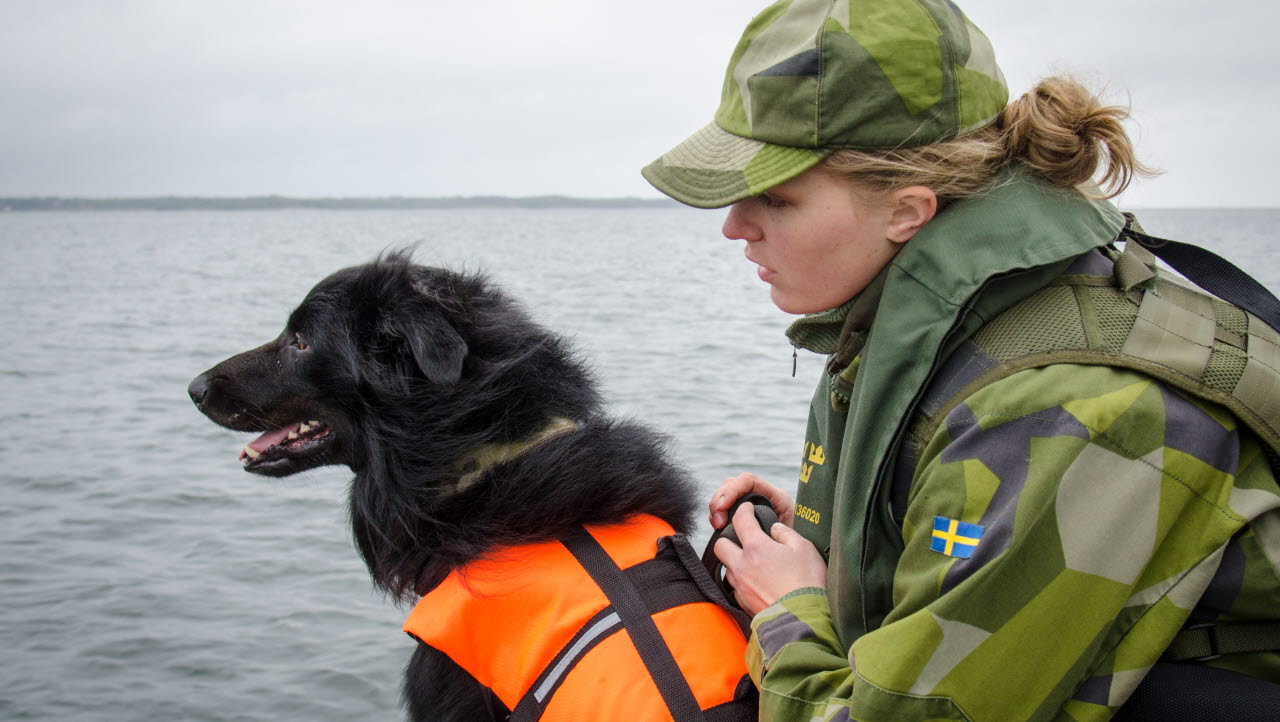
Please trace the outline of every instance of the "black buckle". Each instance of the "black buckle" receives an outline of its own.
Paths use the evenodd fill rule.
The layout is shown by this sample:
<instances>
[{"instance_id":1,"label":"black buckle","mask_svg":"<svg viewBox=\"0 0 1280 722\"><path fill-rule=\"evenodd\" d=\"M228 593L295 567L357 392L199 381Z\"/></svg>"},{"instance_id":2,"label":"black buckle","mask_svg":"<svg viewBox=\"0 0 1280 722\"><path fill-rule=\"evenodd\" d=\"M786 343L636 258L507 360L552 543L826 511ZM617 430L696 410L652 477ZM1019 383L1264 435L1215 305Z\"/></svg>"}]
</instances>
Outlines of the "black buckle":
<instances>
[{"instance_id":1,"label":"black buckle","mask_svg":"<svg viewBox=\"0 0 1280 722\"><path fill-rule=\"evenodd\" d=\"M1210 654L1185 660L1189 662L1201 662L1214 660L1223 656L1220 651L1216 629L1216 623L1208 622L1193 625L1185 628L1185 631L1201 630L1205 630L1205 635L1207 639Z\"/></svg>"}]
</instances>

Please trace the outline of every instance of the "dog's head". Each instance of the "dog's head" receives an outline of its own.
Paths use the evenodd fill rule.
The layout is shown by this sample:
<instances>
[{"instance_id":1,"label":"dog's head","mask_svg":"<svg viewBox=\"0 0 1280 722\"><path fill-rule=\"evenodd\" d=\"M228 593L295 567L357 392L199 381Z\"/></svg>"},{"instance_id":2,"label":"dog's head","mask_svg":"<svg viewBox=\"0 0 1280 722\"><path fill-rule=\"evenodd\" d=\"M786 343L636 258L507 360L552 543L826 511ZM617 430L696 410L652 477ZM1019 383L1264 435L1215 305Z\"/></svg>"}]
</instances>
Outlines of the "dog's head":
<instances>
[{"instance_id":1,"label":"dog's head","mask_svg":"<svg viewBox=\"0 0 1280 722\"><path fill-rule=\"evenodd\" d=\"M463 374L470 348L454 324L476 297L486 294L482 280L444 270L411 265L406 253L398 253L361 266L340 270L317 284L290 315L283 331L274 340L225 360L194 379L187 389L195 405L214 422L233 430L263 433L245 446L240 456L246 471L269 476L284 476L327 464L361 465L359 435L369 432L370 415L386 419L392 408L401 413L417 413L434 398L447 396Z\"/></svg>"}]
</instances>

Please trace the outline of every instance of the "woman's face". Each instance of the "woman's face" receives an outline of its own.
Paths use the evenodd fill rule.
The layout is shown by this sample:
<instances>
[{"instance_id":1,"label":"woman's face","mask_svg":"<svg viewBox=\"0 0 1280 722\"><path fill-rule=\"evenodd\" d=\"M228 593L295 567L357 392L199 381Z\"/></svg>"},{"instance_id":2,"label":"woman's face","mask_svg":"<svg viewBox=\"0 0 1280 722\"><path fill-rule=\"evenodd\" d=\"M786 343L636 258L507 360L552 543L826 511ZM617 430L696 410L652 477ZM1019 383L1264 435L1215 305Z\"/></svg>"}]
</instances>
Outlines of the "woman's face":
<instances>
[{"instance_id":1,"label":"woman's face","mask_svg":"<svg viewBox=\"0 0 1280 722\"><path fill-rule=\"evenodd\" d=\"M902 244L889 240L890 206L871 202L872 193L856 193L851 183L815 167L787 182L731 206L721 232L729 239L746 241L745 256L757 265L760 278L771 286L771 299L782 311L795 314L813 313L835 308L863 290L897 252Z\"/></svg>"}]
</instances>

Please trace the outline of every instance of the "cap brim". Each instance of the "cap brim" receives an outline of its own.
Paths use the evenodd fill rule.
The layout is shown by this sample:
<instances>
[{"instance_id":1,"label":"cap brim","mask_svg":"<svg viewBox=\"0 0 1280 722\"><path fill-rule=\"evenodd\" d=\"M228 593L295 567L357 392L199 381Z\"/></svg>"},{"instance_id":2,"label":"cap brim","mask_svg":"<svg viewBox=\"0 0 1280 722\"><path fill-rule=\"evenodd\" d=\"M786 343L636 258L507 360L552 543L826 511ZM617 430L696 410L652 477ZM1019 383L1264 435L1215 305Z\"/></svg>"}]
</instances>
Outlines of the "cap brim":
<instances>
[{"instance_id":1,"label":"cap brim","mask_svg":"<svg viewBox=\"0 0 1280 722\"><path fill-rule=\"evenodd\" d=\"M657 189L680 202L699 208L720 208L765 191L798 175L818 163L827 153L815 150L776 145L732 134L713 123L704 127L661 158L642 169L643 176Z\"/></svg>"}]
</instances>

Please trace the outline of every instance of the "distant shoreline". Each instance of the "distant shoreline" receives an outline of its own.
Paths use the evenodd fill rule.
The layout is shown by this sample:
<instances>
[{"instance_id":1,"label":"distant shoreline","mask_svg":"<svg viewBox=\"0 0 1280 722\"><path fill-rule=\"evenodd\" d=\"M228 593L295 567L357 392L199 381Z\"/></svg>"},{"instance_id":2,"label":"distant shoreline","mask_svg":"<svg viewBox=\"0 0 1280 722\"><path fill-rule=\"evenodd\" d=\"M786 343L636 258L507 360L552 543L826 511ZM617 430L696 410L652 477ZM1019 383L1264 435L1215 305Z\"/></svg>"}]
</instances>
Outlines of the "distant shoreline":
<instances>
[{"instance_id":1,"label":"distant shoreline","mask_svg":"<svg viewBox=\"0 0 1280 722\"><path fill-rule=\"evenodd\" d=\"M554 195L526 197L485 196L443 197L307 198L271 195L267 196L227 197L166 196L117 198L29 197L0 198L0 212L59 211L130 211L145 210L168 211L195 210L274 210L297 209L360 210L502 209L600 208L604 209L680 207L678 203L670 199L610 198L578 198Z\"/></svg>"},{"instance_id":2,"label":"distant shoreline","mask_svg":"<svg viewBox=\"0 0 1280 722\"><path fill-rule=\"evenodd\" d=\"M0 197L0 212L184 211L339 210L533 209L647 209L686 208L670 198L587 198L553 195L519 197L503 196L431 197L303 197L268 195L239 197L163 196L106 198L41 196L37 197ZM1271 212L1280 211L1280 207L1130 207L1121 205L1125 209L1138 211L1181 212L1212 211Z\"/></svg>"}]
</instances>

